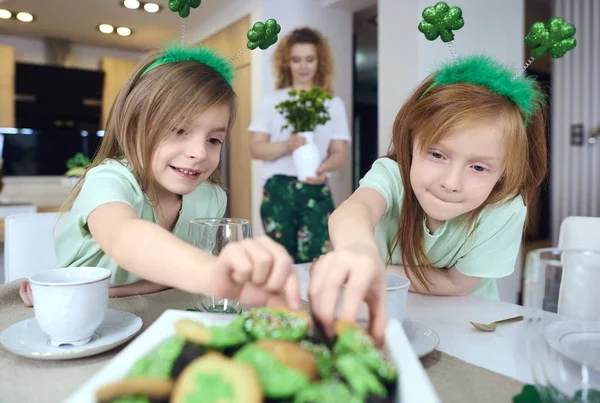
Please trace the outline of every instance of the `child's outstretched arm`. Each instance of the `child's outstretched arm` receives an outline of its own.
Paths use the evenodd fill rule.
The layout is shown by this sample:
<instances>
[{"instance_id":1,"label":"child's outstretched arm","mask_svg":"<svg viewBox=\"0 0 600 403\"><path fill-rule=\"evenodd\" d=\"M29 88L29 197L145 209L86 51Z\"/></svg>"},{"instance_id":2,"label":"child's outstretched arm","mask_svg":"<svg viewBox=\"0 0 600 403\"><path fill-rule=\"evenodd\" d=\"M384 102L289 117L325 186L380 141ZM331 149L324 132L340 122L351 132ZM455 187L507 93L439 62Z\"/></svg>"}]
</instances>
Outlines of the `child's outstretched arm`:
<instances>
[{"instance_id":1,"label":"child's outstretched arm","mask_svg":"<svg viewBox=\"0 0 600 403\"><path fill-rule=\"evenodd\" d=\"M119 265L137 276L152 282L178 288L190 292L207 292L209 276L206 271L199 271L197 267L210 267L212 262L209 255L177 238L161 227L151 222L140 219L133 208L124 203L117 202L103 204L90 213L87 223L90 233L105 253L112 257Z\"/></svg>"},{"instance_id":2,"label":"child's outstretched arm","mask_svg":"<svg viewBox=\"0 0 600 403\"><path fill-rule=\"evenodd\" d=\"M415 284L415 281L411 282L410 291L417 293L441 296L460 296L469 294L479 283L482 278L470 276L463 274L454 267L447 269L439 269L432 267L427 270L427 275L430 282L428 292L424 287L419 284ZM404 267L396 265L389 267L390 272L398 274L407 277Z\"/></svg>"},{"instance_id":3,"label":"child's outstretched arm","mask_svg":"<svg viewBox=\"0 0 600 403\"><path fill-rule=\"evenodd\" d=\"M320 258L313 267L309 292L311 307L315 315L322 323L326 331L332 336L338 297L345 283L344 298L340 315L341 319L355 321L361 304L364 300L369 305L370 331L377 341L382 341L386 320L384 273L384 267L373 234L375 225L386 209L386 201L376 190L365 188L356 191L351 197L341 204L331 216L329 222L329 232L334 251Z\"/></svg>"},{"instance_id":4,"label":"child's outstretched arm","mask_svg":"<svg viewBox=\"0 0 600 403\"><path fill-rule=\"evenodd\" d=\"M114 259L121 267L142 278L151 282L176 288L193 293L204 293L217 296L240 299L243 303L260 305L267 304L271 301L281 301L281 291L285 290L285 301L294 309L300 307L299 285L290 257L283 247L268 239L258 238L228 245L217 258L181 240L163 228L151 222L140 219L129 205L119 202L102 204L90 213L87 221L90 232L103 251Z\"/></svg>"}]
</instances>

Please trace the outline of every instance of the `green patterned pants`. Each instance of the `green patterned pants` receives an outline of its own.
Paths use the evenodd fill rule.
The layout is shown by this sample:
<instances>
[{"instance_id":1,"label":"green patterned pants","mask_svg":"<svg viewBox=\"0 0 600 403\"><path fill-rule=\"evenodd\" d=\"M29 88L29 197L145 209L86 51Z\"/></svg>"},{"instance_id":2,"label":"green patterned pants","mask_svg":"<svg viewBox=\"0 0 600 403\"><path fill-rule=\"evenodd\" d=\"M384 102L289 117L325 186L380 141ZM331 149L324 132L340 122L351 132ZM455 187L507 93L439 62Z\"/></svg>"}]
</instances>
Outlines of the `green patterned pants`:
<instances>
[{"instance_id":1,"label":"green patterned pants","mask_svg":"<svg viewBox=\"0 0 600 403\"><path fill-rule=\"evenodd\" d=\"M263 192L263 198L260 211L264 229L268 236L285 247L296 263L304 263L309 262L327 252L327 244L329 240L328 227L328 218L335 208L330 190L326 185L312 185L299 182L296 177L276 175L267 180Z\"/></svg>"}]
</instances>

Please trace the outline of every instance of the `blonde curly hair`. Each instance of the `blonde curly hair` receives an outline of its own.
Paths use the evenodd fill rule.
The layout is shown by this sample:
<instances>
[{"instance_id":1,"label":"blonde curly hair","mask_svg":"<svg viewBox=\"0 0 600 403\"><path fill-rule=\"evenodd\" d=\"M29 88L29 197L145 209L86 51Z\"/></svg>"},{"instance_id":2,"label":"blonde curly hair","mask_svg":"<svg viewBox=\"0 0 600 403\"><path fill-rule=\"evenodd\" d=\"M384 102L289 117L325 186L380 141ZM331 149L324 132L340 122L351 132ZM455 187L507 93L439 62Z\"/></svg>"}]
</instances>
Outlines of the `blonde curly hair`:
<instances>
[{"instance_id":1,"label":"blonde curly hair","mask_svg":"<svg viewBox=\"0 0 600 403\"><path fill-rule=\"evenodd\" d=\"M315 45L317 52L318 65L314 80L315 85L333 94L332 84L334 76L334 62L332 52L327 39L319 32L313 29L306 27L302 27L294 30L280 40L274 54L274 67L276 78L276 89L290 88L293 83L290 69L291 51L292 46L299 44L311 44Z\"/></svg>"}]
</instances>

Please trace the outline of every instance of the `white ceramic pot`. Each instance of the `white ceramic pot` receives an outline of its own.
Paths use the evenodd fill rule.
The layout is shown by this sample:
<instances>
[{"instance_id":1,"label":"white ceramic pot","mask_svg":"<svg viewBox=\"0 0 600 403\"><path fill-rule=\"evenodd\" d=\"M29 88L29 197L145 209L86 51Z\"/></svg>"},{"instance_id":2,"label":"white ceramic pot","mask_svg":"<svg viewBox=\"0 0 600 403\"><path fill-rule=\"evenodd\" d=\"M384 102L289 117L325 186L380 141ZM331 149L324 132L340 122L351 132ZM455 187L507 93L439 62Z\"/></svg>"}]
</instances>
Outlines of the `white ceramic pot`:
<instances>
[{"instance_id":1,"label":"white ceramic pot","mask_svg":"<svg viewBox=\"0 0 600 403\"><path fill-rule=\"evenodd\" d=\"M104 320L106 311L108 307L110 271L104 268L90 267L71 267L51 270L34 274L29 279L32 290L35 318L42 331L48 335L53 346L68 345L78 346L88 343L96 330Z\"/></svg>"},{"instance_id":2,"label":"white ceramic pot","mask_svg":"<svg viewBox=\"0 0 600 403\"><path fill-rule=\"evenodd\" d=\"M321 162L321 157L314 141L314 132L301 132L296 135L303 136L306 140L306 144L294 150L292 155L297 174L298 180L303 181L307 178L317 176L316 172Z\"/></svg>"}]
</instances>

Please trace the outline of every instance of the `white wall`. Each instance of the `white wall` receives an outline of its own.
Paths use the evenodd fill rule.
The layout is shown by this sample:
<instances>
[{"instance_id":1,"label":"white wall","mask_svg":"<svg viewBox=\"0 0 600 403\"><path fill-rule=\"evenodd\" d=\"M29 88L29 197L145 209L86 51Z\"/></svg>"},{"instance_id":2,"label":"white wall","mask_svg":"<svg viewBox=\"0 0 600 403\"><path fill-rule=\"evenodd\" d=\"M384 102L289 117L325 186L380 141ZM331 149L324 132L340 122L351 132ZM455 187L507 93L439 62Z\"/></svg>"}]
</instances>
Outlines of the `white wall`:
<instances>
[{"instance_id":1,"label":"white wall","mask_svg":"<svg viewBox=\"0 0 600 403\"><path fill-rule=\"evenodd\" d=\"M438 64L450 58L448 46L439 39L433 42L426 40L423 34L418 31L417 26L422 19L421 13L425 8L434 4L431 0L406 1L390 0L379 0L379 142L379 152L382 156L387 151L391 137L391 129L396 115L400 107L422 80L435 69ZM486 53L496 57L501 61L518 69L523 64L524 44L524 0L454 0L451 5L461 7L466 26L455 32L454 42L457 54ZM490 20L490 10L493 10L494 21ZM513 21L508 30L505 21Z\"/></svg>"},{"instance_id":2,"label":"white wall","mask_svg":"<svg viewBox=\"0 0 600 403\"><path fill-rule=\"evenodd\" d=\"M297 27L310 26L319 30L328 38L333 49L337 72L334 88L336 95L340 96L346 105L346 110L350 124L352 113L352 12L332 7L325 7L320 0L238 0L197 27L190 29L189 41L192 42L204 39L250 13L252 23L274 17L282 27L280 37ZM252 112L258 109L263 95L274 90L274 78L272 72L272 55L274 51L274 47L264 51L257 50L252 52ZM331 181L334 198L338 204L350 195L352 188L351 158L348 158L346 166L340 173L334 174ZM253 220L253 229L255 234L263 234L259 211L262 194L262 185L260 175L260 162L256 161L253 164L252 202Z\"/></svg>"},{"instance_id":3,"label":"white wall","mask_svg":"<svg viewBox=\"0 0 600 403\"><path fill-rule=\"evenodd\" d=\"M144 53L118 49L84 45L73 43L71 50L71 67L85 69L96 70L100 70L100 61L102 57L112 57L124 59L139 60L143 57ZM40 39L22 37L5 35L0 35L0 44L12 45L15 50L15 57L17 62L36 64L45 64L45 45L44 40Z\"/></svg>"}]
</instances>

